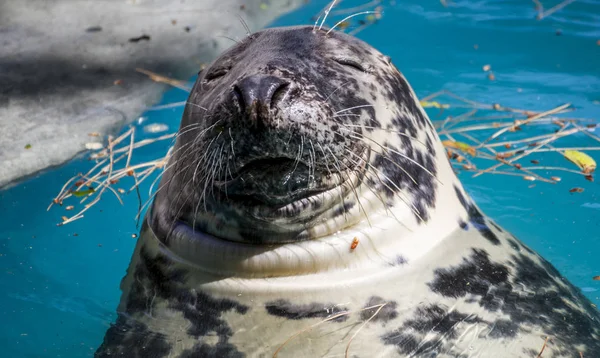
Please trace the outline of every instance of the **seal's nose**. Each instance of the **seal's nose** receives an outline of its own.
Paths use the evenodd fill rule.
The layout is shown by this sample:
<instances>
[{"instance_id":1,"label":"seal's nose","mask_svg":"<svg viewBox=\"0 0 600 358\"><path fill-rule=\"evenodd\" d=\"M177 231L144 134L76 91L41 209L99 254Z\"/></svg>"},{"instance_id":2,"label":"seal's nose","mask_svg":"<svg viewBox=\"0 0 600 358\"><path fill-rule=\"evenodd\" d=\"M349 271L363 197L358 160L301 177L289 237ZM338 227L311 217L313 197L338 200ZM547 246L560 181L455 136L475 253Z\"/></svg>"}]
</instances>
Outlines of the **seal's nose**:
<instances>
[{"instance_id":1,"label":"seal's nose","mask_svg":"<svg viewBox=\"0 0 600 358\"><path fill-rule=\"evenodd\" d=\"M240 112L245 115L254 122L268 119L269 110L273 108L283 97L289 86L289 82L278 77L267 75L253 75L243 79L234 86L234 92L238 103L240 107Z\"/></svg>"}]
</instances>

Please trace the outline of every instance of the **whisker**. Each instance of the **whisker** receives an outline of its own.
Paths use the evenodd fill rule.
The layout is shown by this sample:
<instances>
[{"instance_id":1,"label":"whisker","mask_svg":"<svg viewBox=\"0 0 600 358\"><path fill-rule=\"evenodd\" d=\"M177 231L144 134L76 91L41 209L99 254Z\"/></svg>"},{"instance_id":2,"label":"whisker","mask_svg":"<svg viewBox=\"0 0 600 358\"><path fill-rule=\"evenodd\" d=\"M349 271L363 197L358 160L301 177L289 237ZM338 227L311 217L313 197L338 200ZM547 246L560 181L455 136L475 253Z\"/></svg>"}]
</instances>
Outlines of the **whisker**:
<instances>
[{"instance_id":1,"label":"whisker","mask_svg":"<svg viewBox=\"0 0 600 358\"><path fill-rule=\"evenodd\" d=\"M187 101L186 100L185 104L188 104L192 106L197 107L203 110L208 111L208 109L197 104Z\"/></svg>"},{"instance_id":2,"label":"whisker","mask_svg":"<svg viewBox=\"0 0 600 358\"><path fill-rule=\"evenodd\" d=\"M326 97L325 102L327 102L333 94L334 94L340 89L347 84L353 82L351 81L346 81L339 86L332 92Z\"/></svg>"},{"instance_id":3,"label":"whisker","mask_svg":"<svg viewBox=\"0 0 600 358\"><path fill-rule=\"evenodd\" d=\"M343 23L349 19L360 15L367 14L372 14L377 12L371 11L364 11L362 12L356 13L352 15L350 15L346 17L342 20L335 24L331 29L327 31L326 36L338 26Z\"/></svg>"},{"instance_id":4,"label":"whisker","mask_svg":"<svg viewBox=\"0 0 600 358\"><path fill-rule=\"evenodd\" d=\"M422 169L441 184L443 184L439 179L422 165L413 159L406 155L401 153L400 152L396 150L383 145L374 140L367 137L363 137L365 138L363 139L367 139L371 141L383 149L383 150L392 152L415 164L420 168ZM357 139L362 140L363 138L349 135L353 138ZM400 167L398 168L401 168L407 175L409 174ZM416 184L416 181L411 177L411 178ZM394 162L390 160L390 162L394 163L396 162Z\"/></svg>"},{"instance_id":5,"label":"whisker","mask_svg":"<svg viewBox=\"0 0 600 358\"><path fill-rule=\"evenodd\" d=\"M360 108L373 107L375 106L373 105L358 105L360 106L356 106L348 108L335 112L334 114L337 114L354 109Z\"/></svg>"},{"instance_id":6,"label":"whisker","mask_svg":"<svg viewBox=\"0 0 600 358\"><path fill-rule=\"evenodd\" d=\"M324 150L320 143L317 143L318 146L323 155L323 159L324 159L327 170L330 176L334 176L330 169L328 164L327 155ZM347 211L344 202L342 194L343 191L341 187L340 188L339 193L340 203L344 212L344 220L348 221L347 220ZM337 175L341 176L341 174L338 174L339 172L335 174L337 174Z\"/></svg>"},{"instance_id":7,"label":"whisker","mask_svg":"<svg viewBox=\"0 0 600 358\"><path fill-rule=\"evenodd\" d=\"M240 44L240 40L236 39L233 38L225 35L216 35L216 37L219 37L227 39L232 41L236 43L236 44Z\"/></svg>"},{"instance_id":8,"label":"whisker","mask_svg":"<svg viewBox=\"0 0 600 358\"><path fill-rule=\"evenodd\" d=\"M365 217L370 227L372 226L369 218L368 215L361 202L358 194L355 187L351 181L349 175L346 175L348 180L348 183L356 198L357 202ZM339 164L339 162L329 147L327 147L327 148L336 162ZM343 172L339 166L336 166L338 169L339 173L343 175Z\"/></svg>"},{"instance_id":9,"label":"whisker","mask_svg":"<svg viewBox=\"0 0 600 358\"><path fill-rule=\"evenodd\" d=\"M359 127L377 130L381 130L386 132L393 133L406 137L424 146L425 147L427 147L427 145L418 139L405 133L396 130L380 128L371 126L361 125L348 124L340 123L342 126L351 127ZM365 135L361 134L359 134L363 136Z\"/></svg>"},{"instance_id":10,"label":"whisker","mask_svg":"<svg viewBox=\"0 0 600 358\"><path fill-rule=\"evenodd\" d=\"M412 203L408 203L406 199L400 195L401 191L401 188L384 173L370 163L367 163L368 167L378 172L375 174L383 186L384 185L390 191L394 192L391 187L384 182L387 181L396 188L397 192L397 196L410 208L412 212L416 215L422 220L419 210ZM346 150L358 158L358 155L347 149ZM384 177L385 181L382 180L379 176L380 174Z\"/></svg>"},{"instance_id":11,"label":"whisker","mask_svg":"<svg viewBox=\"0 0 600 358\"><path fill-rule=\"evenodd\" d=\"M320 27L319 25L319 30L321 30L331 10L335 5L337 1L338 0L333 0L331 4L327 10L326 9L325 14L322 21L321 22Z\"/></svg>"},{"instance_id":12,"label":"whisker","mask_svg":"<svg viewBox=\"0 0 600 358\"><path fill-rule=\"evenodd\" d=\"M247 37L251 35L251 31L248 25L241 15L237 14L237 16L240 21L242 25L245 29L246 31L246 35Z\"/></svg>"}]
</instances>

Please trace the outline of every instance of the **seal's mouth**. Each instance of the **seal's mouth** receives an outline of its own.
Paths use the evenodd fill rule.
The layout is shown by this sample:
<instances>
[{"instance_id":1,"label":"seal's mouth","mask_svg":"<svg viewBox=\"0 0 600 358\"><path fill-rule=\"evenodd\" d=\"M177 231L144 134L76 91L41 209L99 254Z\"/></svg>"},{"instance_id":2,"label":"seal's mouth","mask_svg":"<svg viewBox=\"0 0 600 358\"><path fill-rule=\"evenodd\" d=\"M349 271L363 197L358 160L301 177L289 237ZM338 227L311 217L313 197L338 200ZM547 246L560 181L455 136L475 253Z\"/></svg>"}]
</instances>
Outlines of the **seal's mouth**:
<instances>
[{"instance_id":1,"label":"seal's mouth","mask_svg":"<svg viewBox=\"0 0 600 358\"><path fill-rule=\"evenodd\" d=\"M283 157L275 157L273 158L262 158L253 160L245 164L235 172L230 180L215 182L215 186L226 199L247 204L270 205L282 205L322 193L331 187L322 183L315 179L321 178L324 174L302 161Z\"/></svg>"}]
</instances>

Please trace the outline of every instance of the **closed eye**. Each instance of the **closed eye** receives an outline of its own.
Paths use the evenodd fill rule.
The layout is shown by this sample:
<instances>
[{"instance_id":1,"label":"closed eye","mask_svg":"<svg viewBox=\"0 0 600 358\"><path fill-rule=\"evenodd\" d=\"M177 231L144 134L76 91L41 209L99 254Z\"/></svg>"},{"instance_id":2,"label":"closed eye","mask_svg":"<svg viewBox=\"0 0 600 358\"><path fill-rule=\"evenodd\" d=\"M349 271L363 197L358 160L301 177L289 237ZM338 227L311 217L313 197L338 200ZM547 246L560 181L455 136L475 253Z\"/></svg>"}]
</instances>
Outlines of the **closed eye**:
<instances>
[{"instance_id":1,"label":"closed eye","mask_svg":"<svg viewBox=\"0 0 600 358\"><path fill-rule=\"evenodd\" d=\"M212 70L205 76L205 80L207 81L211 81L216 79L222 77L228 73L229 69L225 68L218 68L213 70Z\"/></svg>"},{"instance_id":2,"label":"closed eye","mask_svg":"<svg viewBox=\"0 0 600 358\"><path fill-rule=\"evenodd\" d=\"M351 67L362 72L367 72L363 65L357 61L351 59L341 58L336 58L335 61L340 64L344 66Z\"/></svg>"}]
</instances>

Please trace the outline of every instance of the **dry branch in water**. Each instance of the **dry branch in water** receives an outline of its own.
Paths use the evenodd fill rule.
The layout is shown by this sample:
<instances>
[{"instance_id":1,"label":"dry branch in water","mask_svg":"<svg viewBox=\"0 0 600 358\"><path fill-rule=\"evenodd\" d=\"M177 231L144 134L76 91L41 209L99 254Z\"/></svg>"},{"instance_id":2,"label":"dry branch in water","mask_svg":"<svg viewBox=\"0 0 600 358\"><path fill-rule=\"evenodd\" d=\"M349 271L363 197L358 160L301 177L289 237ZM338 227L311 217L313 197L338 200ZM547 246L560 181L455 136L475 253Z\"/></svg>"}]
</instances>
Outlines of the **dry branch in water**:
<instances>
[{"instance_id":1,"label":"dry branch in water","mask_svg":"<svg viewBox=\"0 0 600 358\"><path fill-rule=\"evenodd\" d=\"M142 140L135 143L135 128L132 127L116 139L109 135L106 147L91 154L89 159L95 161L95 165L85 174L80 173L68 180L49 206L48 211L54 204L62 206L64 201L72 197L81 198L79 202L83 207L80 211L70 217L63 216L63 221L57 225L64 225L84 217L84 213L99 201L107 190L113 193L122 205L121 195L138 189L139 185L145 181L150 175L157 171L162 172L170 156L171 150L152 161L131 165L132 158L134 149L146 146L161 141L173 139L176 135L175 133L164 135L156 138ZM127 190L120 188L115 188L120 180L126 177L132 177L136 183ZM125 164L121 167L116 167L125 160ZM69 211L73 206L69 206Z\"/></svg>"},{"instance_id":2,"label":"dry branch in water","mask_svg":"<svg viewBox=\"0 0 600 358\"><path fill-rule=\"evenodd\" d=\"M557 183L561 179L550 172L556 171L580 174L588 180L593 180L592 175L596 166L594 159L581 151L600 151L600 138L589 132L597 125L582 118L560 118L556 116L574 111L568 103L549 110L540 112L514 108L504 107L498 104L486 104L463 98L447 91L440 91L426 97L420 102L424 107L437 108L441 111L452 109L463 109L468 111L455 117L451 116L433 122L447 150L449 159L457 171L473 172L475 177L485 174L493 174L519 176L526 180L537 180L550 183ZM540 162L531 156L541 153L558 153L566 158L565 165L570 161L575 166L526 166L525 161L535 164ZM559 147L552 146L557 141L578 134L583 134L597 142L599 146ZM477 167L476 162L493 161L492 165L482 169ZM442 103L437 99L444 96L448 97L456 104ZM538 134L531 136L525 136L527 129L535 127ZM548 172L548 176L538 175L539 170ZM508 170L497 170L506 166Z\"/></svg>"}]
</instances>

